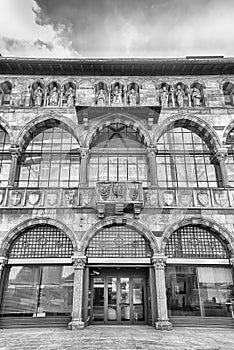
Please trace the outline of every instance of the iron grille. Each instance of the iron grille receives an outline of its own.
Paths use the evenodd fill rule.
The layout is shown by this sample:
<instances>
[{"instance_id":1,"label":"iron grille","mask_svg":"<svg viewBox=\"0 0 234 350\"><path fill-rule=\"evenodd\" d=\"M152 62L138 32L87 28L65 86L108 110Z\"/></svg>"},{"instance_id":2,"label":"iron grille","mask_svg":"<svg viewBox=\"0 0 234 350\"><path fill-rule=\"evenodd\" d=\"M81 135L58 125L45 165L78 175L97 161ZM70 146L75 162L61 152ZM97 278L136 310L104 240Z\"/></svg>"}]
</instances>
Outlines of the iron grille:
<instances>
[{"instance_id":1,"label":"iron grille","mask_svg":"<svg viewBox=\"0 0 234 350\"><path fill-rule=\"evenodd\" d=\"M215 259L224 258L228 258L228 253L224 243L219 240L216 235L205 229L201 227L197 226L186 226L179 229L172 234L169 239L166 246L166 256L173 258L206 258Z\"/></svg>"},{"instance_id":2,"label":"iron grille","mask_svg":"<svg viewBox=\"0 0 234 350\"><path fill-rule=\"evenodd\" d=\"M67 235L55 227L48 225L40 225L28 230L23 233L14 241L10 250L10 258L51 258L56 257L60 258L71 257L73 253L73 246L71 241Z\"/></svg>"},{"instance_id":3,"label":"iron grille","mask_svg":"<svg viewBox=\"0 0 234 350\"><path fill-rule=\"evenodd\" d=\"M96 234L90 242L87 252L87 257L151 257L152 254L149 242L137 232L133 230L126 226L116 226L118 225L105 228Z\"/></svg>"}]
</instances>

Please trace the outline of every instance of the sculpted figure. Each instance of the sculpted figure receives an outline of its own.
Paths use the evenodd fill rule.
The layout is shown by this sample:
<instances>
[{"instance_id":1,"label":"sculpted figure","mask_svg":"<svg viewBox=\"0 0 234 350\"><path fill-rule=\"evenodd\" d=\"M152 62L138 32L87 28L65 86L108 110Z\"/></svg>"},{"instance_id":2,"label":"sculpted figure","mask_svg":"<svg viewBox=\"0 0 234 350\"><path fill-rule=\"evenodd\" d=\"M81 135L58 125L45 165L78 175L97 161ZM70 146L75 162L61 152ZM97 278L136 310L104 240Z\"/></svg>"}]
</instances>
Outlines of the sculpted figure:
<instances>
[{"instance_id":1,"label":"sculpted figure","mask_svg":"<svg viewBox=\"0 0 234 350\"><path fill-rule=\"evenodd\" d=\"M168 102L169 96L168 89L167 91L166 86L163 86L160 96L161 104L162 107L168 107Z\"/></svg>"},{"instance_id":2,"label":"sculpted figure","mask_svg":"<svg viewBox=\"0 0 234 350\"><path fill-rule=\"evenodd\" d=\"M179 107L183 107L184 105L184 92L180 85L177 85L176 97L177 101Z\"/></svg>"},{"instance_id":3,"label":"sculpted figure","mask_svg":"<svg viewBox=\"0 0 234 350\"><path fill-rule=\"evenodd\" d=\"M117 87L119 86L116 86L113 92L113 96L112 101L113 104L122 104L122 92L120 88Z\"/></svg>"},{"instance_id":4,"label":"sculpted figure","mask_svg":"<svg viewBox=\"0 0 234 350\"><path fill-rule=\"evenodd\" d=\"M66 102L67 107L70 107L74 106L75 97L75 93L73 88L71 86L66 90L65 94Z\"/></svg>"},{"instance_id":5,"label":"sculpted figure","mask_svg":"<svg viewBox=\"0 0 234 350\"><path fill-rule=\"evenodd\" d=\"M193 106L196 107L201 105L201 94L199 89L197 88L193 88L191 95L191 99L193 103Z\"/></svg>"},{"instance_id":6,"label":"sculpted figure","mask_svg":"<svg viewBox=\"0 0 234 350\"><path fill-rule=\"evenodd\" d=\"M53 88L50 92L48 101L48 105L51 106L57 106L59 101L59 95L57 87L53 87Z\"/></svg>"},{"instance_id":7,"label":"sculpted figure","mask_svg":"<svg viewBox=\"0 0 234 350\"><path fill-rule=\"evenodd\" d=\"M97 105L104 106L102 105L106 105L107 101L107 95L106 91L105 91L102 89L100 89L97 95Z\"/></svg>"},{"instance_id":8,"label":"sculpted figure","mask_svg":"<svg viewBox=\"0 0 234 350\"><path fill-rule=\"evenodd\" d=\"M42 105L43 95L43 89L39 86L34 90L33 97L33 102L34 106L40 106Z\"/></svg>"},{"instance_id":9,"label":"sculpted figure","mask_svg":"<svg viewBox=\"0 0 234 350\"><path fill-rule=\"evenodd\" d=\"M130 106L135 106L137 103L138 98L138 94L135 89L132 88L129 93L128 96L128 98Z\"/></svg>"}]
</instances>

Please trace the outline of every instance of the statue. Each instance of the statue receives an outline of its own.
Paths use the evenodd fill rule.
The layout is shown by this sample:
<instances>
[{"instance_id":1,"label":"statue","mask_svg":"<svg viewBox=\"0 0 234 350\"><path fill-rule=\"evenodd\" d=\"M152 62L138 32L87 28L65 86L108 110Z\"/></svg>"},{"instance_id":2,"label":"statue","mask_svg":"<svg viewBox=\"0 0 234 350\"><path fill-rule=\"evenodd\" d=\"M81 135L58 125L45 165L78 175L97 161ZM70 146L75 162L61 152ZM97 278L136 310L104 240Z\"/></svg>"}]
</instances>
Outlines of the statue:
<instances>
[{"instance_id":1,"label":"statue","mask_svg":"<svg viewBox=\"0 0 234 350\"><path fill-rule=\"evenodd\" d=\"M75 94L74 90L71 86L66 90L65 94L66 104L67 107L73 107L74 105L75 98Z\"/></svg>"},{"instance_id":2,"label":"statue","mask_svg":"<svg viewBox=\"0 0 234 350\"><path fill-rule=\"evenodd\" d=\"M33 105L37 107L40 107L42 105L43 97L43 88L42 90L41 86L39 86L34 90L33 95Z\"/></svg>"},{"instance_id":3,"label":"statue","mask_svg":"<svg viewBox=\"0 0 234 350\"><path fill-rule=\"evenodd\" d=\"M168 104L169 94L167 89L166 86L163 86L162 90L160 94L161 106L164 107L168 107Z\"/></svg>"},{"instance_id":4,"label":"statue","mask_svg":"<svg viewBox=\"0 0 234 350\"><path fill-rule=\"evenodd\" d=\"M131 106L135 106L137 103L138 98L138 94L135 89L132 88L128 94L128 99L130 107Z\"/></svg>"},{"instance_id":5,"label":"statue","mask_svg":"<svg viewBox=\"0 0 234 350\"><path fill-rule=\"evenodd\" d=\"M201 106L201 94L199 89L195 87L196 88L193 88L191 95L191 99L193 103L193 107Z\"/></svg>"},{"instance_id":6,"label":"statue","mask_svg":"<svg viewBox=\"0 0 234 350\"><path fill-rule=\"evenodd\" d=\"M122 93L121 89L117 86L116 85L112 94L113 98L112 96L112 103L115 104L122 104L123 100L122 102Z\"/></svg>"},{"instance_id":7,"label":"statue","mask_svg":"<svg viewBox=\"0 0 234 350\"><path fill-rule=\"evenodd\" d=\"M177 85L177 90L175 94L176 94L176 96L177 102L179 107L183 107L184 105L184 94L185 96L183 89L182 90L181 85Z\"/></svg>"},{"instance_id":8,"label":"statue","mask_svg":"<svg viewBox=\"0 0 234 350\"><path fill-rule=\"evenodd\" d=\"M48 103L49 106L58 106L59 98L58 88L54 86L53 89L52 88L49 94Z\"/></svg>"},{"instance_id":9,"label":"statue","mask_svg":"<svg viewBox=\"0 0 234 350\"><path fill-rule=\"evenodd\" d=\"M101 89L100 89L97 95L97 105L104 106L102 105L106 105L107 101L107 94L105 90Z\"/></svg>"}]
</instances>

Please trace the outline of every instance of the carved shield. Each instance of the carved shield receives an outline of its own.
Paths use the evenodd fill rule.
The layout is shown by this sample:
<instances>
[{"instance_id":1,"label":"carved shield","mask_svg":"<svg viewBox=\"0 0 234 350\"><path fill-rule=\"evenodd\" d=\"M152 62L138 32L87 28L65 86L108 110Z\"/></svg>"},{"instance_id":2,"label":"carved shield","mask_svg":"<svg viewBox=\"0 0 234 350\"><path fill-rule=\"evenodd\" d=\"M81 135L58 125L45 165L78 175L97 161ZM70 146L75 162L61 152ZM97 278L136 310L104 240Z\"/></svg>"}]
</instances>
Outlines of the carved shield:
<instances>
[{"instance_id":1,"label":"carved shield","mask_svg":"<svg viewBox=\"0 0 234 350\"><path fill-rule=\"evenodd\" d=\"M192 191L190 190L182 190L181 192L180 190L179 197L179 201L181 206L186 206L186 207L191 205L192 201Z\"/></svg>"},{"instance_id":2,"label":"carved shield","mask_svg":"<svg viewBox=\"0 0 234 350\"><path fill-rule=\"evenodd\" d=\"M197 195L197 199L199 204L205 207L206 206L209 204L209 196L208 192L204 191L200 191Z\"/></svg>"},{"instance_id":3,"label":"carved shield","mask_svg":"<svg viewBox=\"0 0 234 350\"><path fill-rule=\"evenodd\" d=\"M55 205L56 203L57 205L58 197L57 193L51 192L49 193L47 193L47 204L51 206Z\"/></svg>"},{"instance_id":4,"label":"carved shield","mask_svg":"<svg viewBox=\"0 0 234 350\"><path fill-rule=\"evenodd\" d=\"M130 200L135 201L137 200L139 195L138 185L137 183L135 184L129 184L128 187L128 195L130 199Z\"/></svg>"},{"instance_id":5,"label":"carved shield","mask_svg":"<svg viewBox=\"0 0 234 350\"><path fill-rule=\"evenodd\" d=\"M218 190L216 191L214 191L214 196L216 204L217 204L222 207L227 206L228 202L228 198L227 193L226 191Z\"/></svg>"},{"instance_id":6,"label":"carved shield","mask_svg":"<svg viewBox=\"0 0 234 350\"><path fill-rule=\"evenodd\" d=\"M22 197L22 192L16 191L12 191L11 193L10 200L10 204L14 206L16 206L20 204Z\"/></svg>"},{"instance_id":7,"label":"carved shield","mask_svg":"<svg viewBox=\"0 0 234 350\"><path fill-rule=\"evenodd\" d=\"M40 195L41 197L40 191L31 191L28 196L28 200L31 205L35 205L38 204L38 203L40 199Z\"/></svg>"},{"instance_id":8,"label":"carved shield","mask_svg":"<svg viewBox=\"0 0 234 350\"><path fill-rule=\"evenodd\" d=\"M107 201L109 199L111 190L111 184L109 183L99 183L98 186L98 192L101 197L104 201Z\"/></svg>"},{"instance_id":9,"label":"carved shield","mask_svg":"<svg viewBox=\"0 0 234 350\"><path fill-rule=\"evenodd\" d=\"M113 199L116 200L122 200L126 198L124 198L125 196L125 186L124 184L120 184L114 183L112 187L112 191Z\"/></svg>"},{"instance_id":10,"label":"carved shield","mask_svg":"<svg viewBox=\"0 0 234 350\"><path fill-rule=\"evenodd\" d=\"M175 200L174 193L173 191L164 191L163 194L163 198L164 204L166 204L168 206L174 205L175 203L174 198Z\"/></svg>"},{"instance_id":11,"label":"carved shield","mask_svg":"<svg viewBox=\"0 0 234 350\"><path fill-rule=\"evenodd\" d=\"M68 205L72 205L75 204L76 194L75 190L69 190L65 191L65 200Z\"/></svg>"}]
</instances>

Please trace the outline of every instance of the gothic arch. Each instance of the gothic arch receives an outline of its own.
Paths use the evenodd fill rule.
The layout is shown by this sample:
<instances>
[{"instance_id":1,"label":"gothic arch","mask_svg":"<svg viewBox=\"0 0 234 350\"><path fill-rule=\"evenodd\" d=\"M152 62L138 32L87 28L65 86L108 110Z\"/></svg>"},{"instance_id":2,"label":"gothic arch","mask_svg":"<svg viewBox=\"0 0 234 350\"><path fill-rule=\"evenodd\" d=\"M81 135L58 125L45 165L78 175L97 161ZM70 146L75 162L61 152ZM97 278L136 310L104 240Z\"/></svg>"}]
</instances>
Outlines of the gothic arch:
<instances>
[{"instance_id":1,"label":"gothic arch","mask_svg":"<svg viewBox=\"0 0 234 350\"><path fill-rule=\"evenodd\" d=\"M79 143L78 137L77 134L77 125L72 121L66 117L60 114L59 114L52 112L40 115L25 125L25 126L19 133L17 138L16 143L20 148L20 150L25 150L32 138L32 134L34 133L39 134L39 133L47 128L55 126L61 126L70 133L74 136L78 143Z\"/></svg>"},{"instance_id":2,"label":"gothic arch","mask_svg":"<svg viewBox=\"0 0 234 350\"><path fill-rule=\"evenodd\" d=\"M5 131L8 135L9 136L10 144L14 144L15 143L13 133L13 131L10 125L9 124L4 118L0 117L0 125Z\"/></svg>"},{"instance_id":3,"label":"gothic arch","mask_svg":"<svg viewBox=\"0 0 234 350\"><path fill-rule=\"evenodd\" d=\"M116 123L120 123L132 128L133 130L137 131L142 138L145 145L148 146L151 144L151 138L149 134L145 129L142 124L137 121L130 115L125 113L126 114L114 114L110 113L105 116L90 129L84 141L84 147L85 147L89 148L92 141L96 134L104 128L112 124Z\"/></svg>"},{"instance_id":4,"label":"gothic arch","mask_svg":"<svg viewBox=\"0 0 234 350\"><path fill-rule=\"evenodd\" d=\"M216 150L221 147L221 144L218 136L216 132L210 124L196 116L191 115L187 114L182 114L178 115L173 115L162 122L157 129L153 139L153 143L156 144L160 137L166 132L174 128L178 127L182 127L186 128L195 133L202 138L209 148L212 151Z\"/></svg>"},{"instance_id":5,"label":"gothic arch","mask_svg":"<svg viewBox=\"0 0 234 350\"><path fill-rule=\"evenodd\" d=\"M166 245L168 239L175 231L184 226L191 225L198 225L202 226L207 229L210 229L221 237L227 245L233 256L234 254L234 238L230 232L225 228L216 222L214 220L202 217L188 217L174 223L167 227L163 234L161 241L161 249L160 249L164 254Z\"/></svg>"},{"instance_id":6,"label":"gothic arch","mask_svg":"<svg viewBox=\"0 0 234 350\"><path fill-rule=\"evenodd\" d=\"M222 143L225 147L227 141L227 137L231 130L234 129L234 120L232 120L226 127L224 130L224 132L222 138Z\"/></svg>"},{"instance_id":7,"label":"gothic arch","mask_svg":"<svg viewBox=\"0 0 234 350\"><path fill-rule=\"evenodd\" d=\"M137 220L136 220L126 217L121 218L113 216L114 217L109 217L101 221L99 221L88 230L84 235L80 243L81 245L81 249L82 249L84 253L88 247L89 243L94 236L103 228L117 223L120 224L125 224L138 232L148 240L152 249L154 254L157 254L159 251L157 242L152 232L141 223Z\"/></svg>"},{"instance_id":8,"label":"gothic arch","mask_svg":"<svg viewBox=\"0 0 234 350\"><path fill-rule=\"evenodd\" d=\"M21 234L24 230L32 228L38 225L42 225L45 224L49 225L54 226L64 232L70 239L73 245L74 251L76 251L78 246L78 243L75 234L63 223L57 220L52 219L48 217L43 217L45 218L37 218L29 219L19 224L8 232L3 238L0 249L0 255L4 256L6 257L9 249L14 240Z\"/></svg>"}]
</instances>

